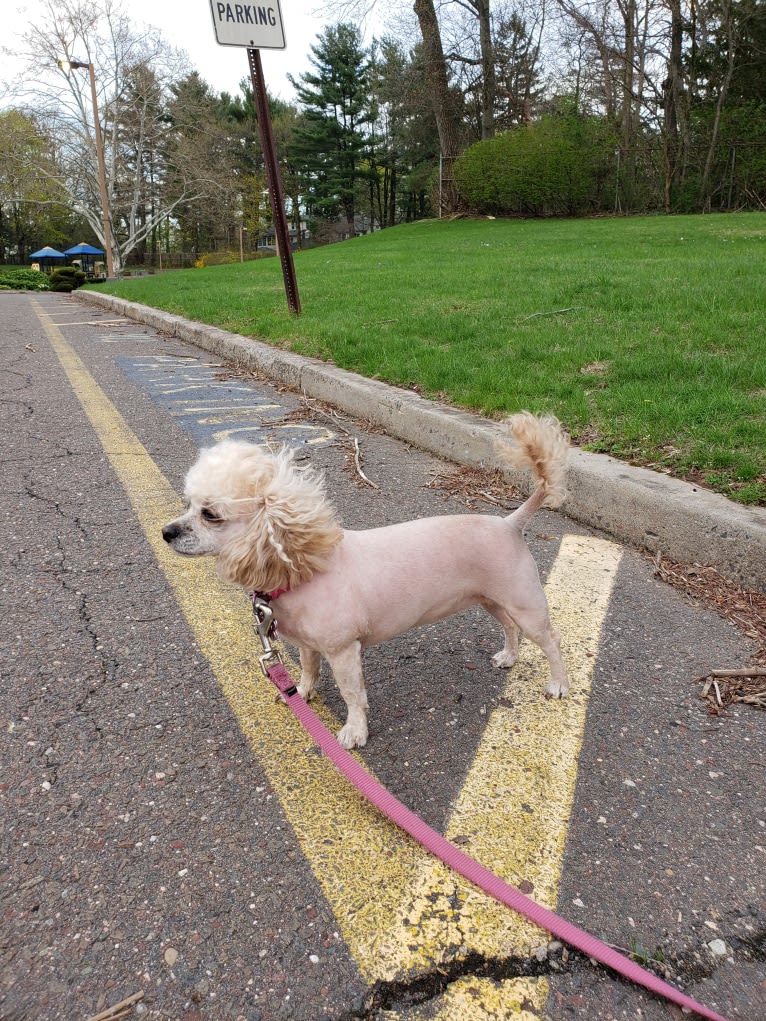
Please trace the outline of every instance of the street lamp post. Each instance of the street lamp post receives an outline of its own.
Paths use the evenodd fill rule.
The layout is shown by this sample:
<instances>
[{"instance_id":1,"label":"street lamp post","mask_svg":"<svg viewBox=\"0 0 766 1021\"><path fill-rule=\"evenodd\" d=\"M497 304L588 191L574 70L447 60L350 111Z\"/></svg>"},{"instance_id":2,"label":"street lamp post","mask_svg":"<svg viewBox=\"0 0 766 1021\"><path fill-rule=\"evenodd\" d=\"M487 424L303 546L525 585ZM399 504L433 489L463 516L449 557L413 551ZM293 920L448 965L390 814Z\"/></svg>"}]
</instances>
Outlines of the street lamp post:
<instances>
[{"instance_id":1,"label":"street lamp post","mask_svg":"<svg viewBox=\"0 0 766 1021\"><path fill-rule=\"evenodd\" d=\"M111 224L109 213L104 152L98 109L94 67L92 63L88 63L66 60L58 60L58 65L67 73L73 69L87 69L89 74L94 121L94 131L98 170L99 186L101 201L105 251L108 277L114 277L112 237Z\"/></svg>"}]
</instances>

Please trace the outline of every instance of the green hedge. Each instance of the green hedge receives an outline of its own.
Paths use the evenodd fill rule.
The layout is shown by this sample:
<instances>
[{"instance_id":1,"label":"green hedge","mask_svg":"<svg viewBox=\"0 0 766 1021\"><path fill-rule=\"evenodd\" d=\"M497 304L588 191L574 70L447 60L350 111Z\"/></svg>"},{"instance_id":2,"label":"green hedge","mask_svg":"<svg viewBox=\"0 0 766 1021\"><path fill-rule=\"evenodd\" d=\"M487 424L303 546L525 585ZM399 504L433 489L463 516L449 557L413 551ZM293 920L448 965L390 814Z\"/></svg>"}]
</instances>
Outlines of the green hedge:
<instances>
[{"instance_id":1,"label":"green hedge","mask_svg":"<svg viewBox=\"0 0 766 1021\"><path fill-rule=\"evenodd\" d=\"M83 285L87 279L86 273L74 266L65 266L58 269L54 270L50 277L50 290L58 292L69 292Z\"/></svg>"},{"instance_id":2,"label":"green hedge","mask_svg":"<svg viewBox=\"0 0 766 1021\"><path fill-rule=\"evenodd\" d=\"M41 291L48 290L49 286L48 275L37 270L22 268L0 267L0 290L24 290Z\"/></svg>"},{"instance_id":3,"label":"green hedge","mask_svg":"<svg viewBox=\"0 0 766 1021\"><path fill-rule=\"evenodd\" d=\"M461 195L476 212L501 215L571 216L595 212L607 206L614 193L616 137L612 128L603 119L572 114L550 114L531 125L515 128L492 139L477 143L465 151L456 162L454 172Z\"/></svg>"}]
</instances>

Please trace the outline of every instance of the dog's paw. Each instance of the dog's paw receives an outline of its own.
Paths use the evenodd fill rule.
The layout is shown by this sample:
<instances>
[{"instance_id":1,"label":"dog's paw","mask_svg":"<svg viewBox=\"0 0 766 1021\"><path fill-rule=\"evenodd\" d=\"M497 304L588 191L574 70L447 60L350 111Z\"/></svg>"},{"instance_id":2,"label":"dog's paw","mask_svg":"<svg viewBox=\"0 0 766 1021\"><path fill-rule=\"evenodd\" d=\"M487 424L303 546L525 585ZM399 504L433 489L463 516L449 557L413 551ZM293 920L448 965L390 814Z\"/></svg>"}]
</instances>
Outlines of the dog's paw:
<instances>
[{"instance_id":1,"label":"dog's paw","mask_svg":"<svg viewBox=\"0 0 766 1021\"><path fill-rule=\"evenodd\" d=\"M364 747L367 741L368 734L366 729L362 730L355 727L347 723L338 733L337 740L343 748L350 750L356 747Z\"/></svg>"},{"instance_id":2,"label":"dog's paw","mask_svg":"<svg viewBox=\"0 0 766 1021\"><path fill-rule=\"evenodd\" d=\"M508 650L504 649L496 653L492 658L492 663L497 668L504 669L508 669L514 666L517 660L517 656Z\"/></svg>"},{"instance_id":3,"label":"dog's paw","mask_svg":"<svg viewBox=\"0 0 766 1021\"><path fill-rule=\"evenodd\" d=\"M300 696L305 702L309 702L313 698L315 689L313 685L308 685L298 684L297 691Z\"/></svg>"},{"instance_id":4,"label":"dog's paw","mask_svg":"<svg viewBox=\"0 0 766 1021\"><path fill-rule=\"evenodd\" d=\"M546 686L544 694L546 699L562 699L568 694L569 688L568 683L556 682L552 680Z\"/></svg>"}]
</instances>

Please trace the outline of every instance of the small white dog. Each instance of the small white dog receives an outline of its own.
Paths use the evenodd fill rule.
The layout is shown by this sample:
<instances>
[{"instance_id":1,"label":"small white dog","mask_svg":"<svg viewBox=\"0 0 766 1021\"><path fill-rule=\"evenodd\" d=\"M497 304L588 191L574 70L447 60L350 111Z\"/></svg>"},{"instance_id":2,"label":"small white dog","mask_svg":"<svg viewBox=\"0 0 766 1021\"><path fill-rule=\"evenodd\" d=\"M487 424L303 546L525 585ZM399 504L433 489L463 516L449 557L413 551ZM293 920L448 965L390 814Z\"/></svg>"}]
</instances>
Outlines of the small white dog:
<instances>
[{"instance_id":1,"label":"small white dog","mask_svg":"<svg viewBox=\"0 0 766 1021\"><path fill-rule=\"evenodd\" d=\"M509 668L516 662L519 630L546 654L552 671L545 697L563 697L570 687L560 651L560 636L551 626L546 598L521 531L535 512L544 505L555 507L562 502L569 439L555 418L519 413L506 420L499 448L508 466L532 470L538 485L525 502L507 517L484 515L439 516L363 531L343 531L325 494L323 480L310 469L296 469L290 449L274 452L243 442L227 441L203 450L185 478L186 514L163 527L163 537L175 551L186 556L216 555L221 577L279 601L274 608L281 636L299 647L302 672L298 691L307 701L315 690L322 656L330 665L349 712L337 739L347 749L367 743L367 699L362 667L362 649L479 603L504 626L505 646L492 658L496 667Z\"/></svg>"}]
</instances>

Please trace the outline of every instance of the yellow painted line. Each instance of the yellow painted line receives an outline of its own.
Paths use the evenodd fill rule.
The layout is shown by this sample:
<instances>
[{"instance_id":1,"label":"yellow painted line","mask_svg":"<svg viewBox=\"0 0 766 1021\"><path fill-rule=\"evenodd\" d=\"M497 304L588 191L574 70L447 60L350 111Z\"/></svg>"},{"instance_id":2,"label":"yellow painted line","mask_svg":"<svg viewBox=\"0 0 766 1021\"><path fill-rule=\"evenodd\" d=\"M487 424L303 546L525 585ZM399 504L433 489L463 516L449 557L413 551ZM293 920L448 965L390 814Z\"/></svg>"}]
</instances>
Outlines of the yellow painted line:
<instances>
[{"instance_id":1,"label":"yellow painted line","mask_svg":"<svg viewBox=\"0 0 766 1021\"><path fill-rule=\"evenodd\" d=\"M467 850L481 857L485 864L515 886L522 884L536 901L555 910L566 836L574 797L576 772L583 736L589 695L602 626L622 552L615 544L595 538L566 535L545 587L553 618L561 631L571 683L570 695L563 701L547 702L539 696L549 668L539 650L526 641L521 645L519 663L510 671L504 696L513 706L497 708L492 714L473 763L455 805L446 833L447 837L468 836ZM539 945L540 931L513 912L498 911L493 900L479 904L472 892L473 920L477 931L476 948L489 955L499 954L509 943L519 951Z\"/></svg>"},{"instance_id":2,"label":"yellow painted line","mask_svg":"<svg viewBox=\"0 0 766 1021\"><path fill-rule=\"evenodd\" d=\"M267 776L332 909L361 974L369 981L399 977L473 950L493 956L525 952L545 939L544 935L437 864L421 848L372 810L314 749L299 724L274 698L272 687L258 677L249 605L240 591L219 582L211 561L187 561L171 553L161 537L161 525L179 512L180 499L55 325L41 318L42 325L117 474L196 639ZM534 646L523 641L519 662L509 674L505 696L514 706L495 709L455 804L446 835L458 838L468 852L513 883L531 884L533 898L549 906L555 905L593 667L601 629L620 556L619 547L595 538L566 536L546 586L554 620L562 632L573 689L567 701L547 702L541 696L548 667ZM467 979L450 985L432 1019L481 1021L539 1010L548 993L545 980L510 980L500 983Z\"/></svg>"},{"instance_id":3,"label":"yellow painted line","mask_svg":"<svg viewBox=\"0 0 766 1021\"><path fill-rule=\"evenodd\" d=\"M552 615L561 633L572 687L567 699L550 703L540 697L549 671L543 654L528 641L521 642L519 660L509 673L502 705L493 711L453 809L444 834L508 882L522 889L543 905L555 909L593 671L602 627L622 552L617 545L593 537L565 536L545 587ZM527 920L488 897L433 859L426 860L403 900L395 924L370 948L388 968L387 978L430 970L443 961L446 947L458 958L472 951L489 957L528 956L534 948L547 942L548 936ZM486 983L474 989L471 1017L500 1018L508 995L515 995L516 983ZM524 999L537 1011L542 1011L549 991L546 979L527 980ZM452 1019L459 990L455 984L445 991L443 1011L430 1016L441 1021Z\"/></svg>"}]
</instances>

